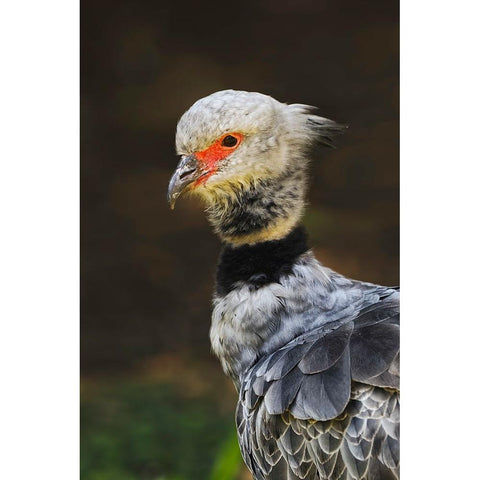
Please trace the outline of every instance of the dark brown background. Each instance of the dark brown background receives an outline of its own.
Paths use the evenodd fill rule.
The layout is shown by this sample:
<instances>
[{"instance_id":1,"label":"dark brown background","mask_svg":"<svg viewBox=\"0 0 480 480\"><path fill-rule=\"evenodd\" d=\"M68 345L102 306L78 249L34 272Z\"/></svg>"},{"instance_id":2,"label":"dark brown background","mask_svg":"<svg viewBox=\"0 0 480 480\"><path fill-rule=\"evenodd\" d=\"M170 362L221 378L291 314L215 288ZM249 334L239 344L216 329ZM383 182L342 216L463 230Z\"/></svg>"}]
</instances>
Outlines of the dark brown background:
<instances>
[{"instance_id":1,"label":"dark brown background","mask_svg":"<svg viewBox=\"0 0 480 480\"><path fill-rule=\"evenodd\" d=\"M81 129L81 248L81 364L83 373L118 372L136 367L155 355L187 355L197 358L210 358L208 339L211 293L219 243L210 231L200 206L188 199L181 200L173 213L166 203L166 185L177 161L174 149L175 124L180 116L196 99L225 88L260 91L288 103L305 103L318 106L320 113L350 126L337 151L321 151L312 166L310 205L305 219L315 251L324 264L350 276L385 284L398 284L398 181L399 39L397 2L380 0L291 1L193 2L149 0L81 0Z\"/></svg>"}]
</instances>

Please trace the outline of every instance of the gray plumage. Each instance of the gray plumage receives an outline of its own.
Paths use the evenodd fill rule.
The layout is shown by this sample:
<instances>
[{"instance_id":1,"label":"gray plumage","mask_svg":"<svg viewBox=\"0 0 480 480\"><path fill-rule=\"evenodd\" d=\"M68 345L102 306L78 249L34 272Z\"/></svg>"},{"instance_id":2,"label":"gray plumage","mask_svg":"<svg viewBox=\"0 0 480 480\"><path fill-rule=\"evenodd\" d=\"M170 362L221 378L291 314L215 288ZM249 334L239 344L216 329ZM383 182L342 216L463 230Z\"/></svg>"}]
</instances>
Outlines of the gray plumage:
<instances>
[{"instance_id":1,"label":"gray plumage","mask_svg":"<svg viewBox=\"0 0 480 480\"><path fill-rule=\"evenodd\" d=\"M210 335L213 350L220 360L224 370L232 379L239 393L236 422L242 455L255 480L324 480L329 479L386 480L399 478L399 292L397 288L389 288L349 279L323 266L306 246L303 231L299 225L304 206L309 148L316 142L329 146L341 128L333 122L313 114L310 106L296 104L287 106L263 94L226 90L197 101L182 117L177 128L177 150L183 157L168 187L171 206L184 190L199 195L205 202L211 223L224 242L224 250L218 268Z\"/></svg>"},{"instance_id":2,"label":"gray plumage","mask_svg":"<svg viewBox=\"0 0 480 480\"><path fill-rule=\"evenodd\" d=\"M292 340L251 362L251 366L230 372L239 388L239 399L236 418L242 455L256 479L378 479L399 478L399 311L397 290L347 279L321 266L311 255L307 253L288 279L280 279L279 286L286 285L285 302L279 302L279 306L265 323L291 324L289 328L296 330ZM224 339L224 357L246 347L238 347L238 339ZM297 301L291 307L287 298L299 291L295 288L296 278L302 292L308 291L308 295L297 294ZM309 272L322 271L325 283L319 282L315 273L309 280ZM277 284L276 295L281 294Z\"/></svg>"},{"instance_id":3,"label":"gray plumage","mask_svg":"<svg viewBox=\"0 0 480 480\"><path fill-rule=\"evenodd\" d=\"M295 338L278 350L261 358L239 379L240 391L236 418L242 454L256 480L265 479L338 479L393 479L399 477L399 384L398 369L399 335L398 294L396 290L358 283L357 288L369 295L374 291L377 298L363 301L356 313L326 324ZM318 316L325 314L319 304Z\"/></svg>"}]
</instances>

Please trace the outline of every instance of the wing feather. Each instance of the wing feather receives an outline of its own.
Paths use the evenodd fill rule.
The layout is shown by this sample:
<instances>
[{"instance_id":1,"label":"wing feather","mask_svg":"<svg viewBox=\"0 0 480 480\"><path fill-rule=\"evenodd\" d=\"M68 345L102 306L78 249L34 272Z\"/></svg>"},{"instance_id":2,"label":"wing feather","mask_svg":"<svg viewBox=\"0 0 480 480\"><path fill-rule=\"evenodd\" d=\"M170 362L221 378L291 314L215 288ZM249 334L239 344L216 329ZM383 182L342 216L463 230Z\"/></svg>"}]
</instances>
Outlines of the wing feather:
<instances>
[{"instance_id":1,"label":"wing feather","mask_svg":"<svg viewBox=\"0 0 480 480\"><path fill-rule=\"evenodd\" d=\"M355 318L342 319L303 335L272 354L259 360L242 379L237 415L237 424L242 454L256 480L305 479L309 480L330 479L399 479L399 329L398 298L387 292L379 291L376 302L361 309Z\"/></svg>"}]
</instances>

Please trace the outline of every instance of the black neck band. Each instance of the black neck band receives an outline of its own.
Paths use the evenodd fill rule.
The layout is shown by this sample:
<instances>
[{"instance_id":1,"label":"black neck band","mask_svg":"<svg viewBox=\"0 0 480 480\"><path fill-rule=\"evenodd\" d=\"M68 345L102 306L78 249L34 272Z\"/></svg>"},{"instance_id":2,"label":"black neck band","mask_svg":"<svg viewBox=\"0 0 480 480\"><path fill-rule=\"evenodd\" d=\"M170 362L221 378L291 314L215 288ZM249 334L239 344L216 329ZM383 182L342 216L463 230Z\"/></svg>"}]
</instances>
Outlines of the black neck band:
<instances>
[{"instance_id":1,"label":"black neck band","mask_svg":"<svg viewBox=\"0 0 480 480\"><path fill-rule=\"evenodd\" d=\"M298 226L283 239L236 247L226 245L222 250L217 268L216 279L216 290L218 295L225 295L233 289L235 283L241 281L251 283L253 287L257 288L268 283L278 282L281 275L290 273L293 265L298 256L308 251L307 236L304 226Z\"/></svg>"}]
</instances>

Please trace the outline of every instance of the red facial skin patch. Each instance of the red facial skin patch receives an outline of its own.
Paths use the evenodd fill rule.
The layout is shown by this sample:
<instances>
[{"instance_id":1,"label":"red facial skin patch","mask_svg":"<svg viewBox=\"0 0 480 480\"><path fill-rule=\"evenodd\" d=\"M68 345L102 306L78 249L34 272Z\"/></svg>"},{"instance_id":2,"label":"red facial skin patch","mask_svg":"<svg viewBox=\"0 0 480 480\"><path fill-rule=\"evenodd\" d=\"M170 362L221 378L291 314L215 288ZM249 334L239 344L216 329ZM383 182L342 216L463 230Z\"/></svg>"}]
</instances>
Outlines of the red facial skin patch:
<instances>
[{"instance_id":1,"label":"red facial skin patch","mask_svg":"<svg viewBox=\"0 0 480 480\"><path fill-rule=\"evenodd\" d=\"M206 149L200 152L195 152L195 156L201 165L201 169L205 172L202 176L197 179L194 185L195 187L206 182L206 180L218 170L218 163L227 157L235 150L236 150L241 143L244 137L244 135L240 133L228 133L221 137ZM234 137L237 141L236 145L230 146L222 145L224 139L229 136Z\"/></svg>"}]
</instances>

